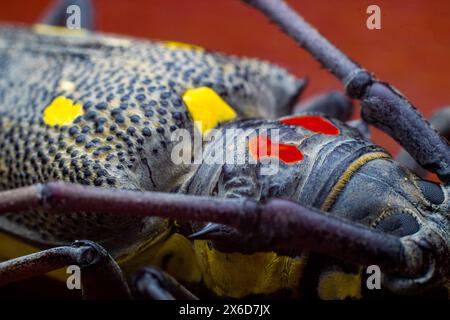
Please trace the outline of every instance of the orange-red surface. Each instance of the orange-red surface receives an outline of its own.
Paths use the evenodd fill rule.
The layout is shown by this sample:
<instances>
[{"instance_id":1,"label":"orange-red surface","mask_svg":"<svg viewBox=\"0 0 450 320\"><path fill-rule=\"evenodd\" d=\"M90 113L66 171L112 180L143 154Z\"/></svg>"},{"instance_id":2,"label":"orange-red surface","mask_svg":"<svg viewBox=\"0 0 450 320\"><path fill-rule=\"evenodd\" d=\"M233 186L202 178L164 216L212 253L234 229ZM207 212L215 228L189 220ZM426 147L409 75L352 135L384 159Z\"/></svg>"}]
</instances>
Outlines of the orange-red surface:
<instances>
[{"instance_id":1,"label":"orange-red surface","mask_svg":"<svg viewBox=\"0 0 450 320\"><path fill-rule=\"evenodd\" d=\"M440 106L450 103L450 0L412 0L404 1L382 0L369 1L365 0L290 0L289 2L326 36L357 61L382 79L390 82L403 92L427 117ZM304 98L330 89L342 89L341 85L305 53L260 14L236 0L94 0L99 30L142 37L182 41L196 44L212 49L235 54L259 57L281 64L297 75L310 77L310 84ZM0 1L0 21L34 23L51 1L45 0ZM382 30L368 30L366 26L366 7L371 4L380 5L382 13ZM375 142L387 147L389 151L396 152L398 148L395 142L380 132L375 131Z\"/></svg>"}]
</instances>

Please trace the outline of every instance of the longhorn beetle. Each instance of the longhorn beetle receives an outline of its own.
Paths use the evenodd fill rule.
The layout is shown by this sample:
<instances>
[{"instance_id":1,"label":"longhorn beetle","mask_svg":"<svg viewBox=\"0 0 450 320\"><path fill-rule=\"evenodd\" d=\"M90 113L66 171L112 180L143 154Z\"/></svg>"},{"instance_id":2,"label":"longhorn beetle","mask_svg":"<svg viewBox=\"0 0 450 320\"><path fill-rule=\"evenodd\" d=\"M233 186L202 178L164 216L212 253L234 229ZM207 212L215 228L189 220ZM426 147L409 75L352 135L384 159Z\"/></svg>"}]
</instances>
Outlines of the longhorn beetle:
<instances>
[{"instance_id":1,"label":"longhorn beetle","mask_svg":"<svg viewBox=\"0 0 450 320\"><path fill-rule=\"evenodd\" d=\"M201 297L241 297L284 293L332 298L361 297L361 266L378 265L383 272L382 287L397 294L425 292L448 284L450 267L449 242L449 202L450 152L448 143L400 93L349 59L281 0L250 0L246 2L266 14L344 84L347 96L360 100L362 119L358 125L348 122L352 106L348 98L334 92L296 108L295 115L289 115L290 106L306 84L281 68L265 62L212 53L195 46L171 42L151 42L88 32L91 20L88 1L78 1L85 15L82 31L61 29L68 1L63 1L33 30L6 26L0 29L0 223L3 261L0 265L0 286L75 264L81 266L84 298L141 296L160 299L197 298L189 289ZM443 184L425 181L367 138L365 124L373 124L397 140L421 167L437 174ZM180 129L207 137L213 128L224 134L203 143L203 162L175 164L171 156L177 143L169 137ZM224 138L231 128L233 145L246 154L244 163L218 163L206 161L215 154L230 152ZM448 136L450 121L447 110L439 117L441 133ZM279 173L268 175L262 173L269 160L276 160Z\"/></svg>"}]
</instances>

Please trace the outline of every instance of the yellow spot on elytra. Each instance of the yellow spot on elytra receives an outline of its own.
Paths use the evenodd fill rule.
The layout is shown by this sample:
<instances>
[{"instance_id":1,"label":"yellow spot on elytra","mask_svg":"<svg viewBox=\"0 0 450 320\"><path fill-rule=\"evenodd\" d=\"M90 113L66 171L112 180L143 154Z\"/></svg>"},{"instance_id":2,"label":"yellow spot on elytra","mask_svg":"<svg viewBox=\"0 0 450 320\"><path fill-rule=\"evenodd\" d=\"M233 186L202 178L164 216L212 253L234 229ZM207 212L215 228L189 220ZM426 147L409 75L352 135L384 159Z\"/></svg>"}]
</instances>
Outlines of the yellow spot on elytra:
<instances>
[{"instance_id":1,"label":"yellow spot on elytra","mask_svg":"<svg viewBox=\"0 0 450 320\"><path fill-rule=\"evenodd\" d=\"M215 128L220 123L232 120L232 119L236 118L237 114L215 91L208 87L199 87L201 88L189 89L183 94L182 98L193 120L202 134L206 134L211 129Z\"/></svg>"},{"instance_id":2,"label":"yellow spot on elytra","mask_svg":"<svg viewBox=\"0 0 450 320\"><path fill-rule=\"evenodd\" d=\"M33 27L34 32L38 34L48 35L53 36L81 36L86 34L88 30L84 29L70 29L65 27L48 25L44 24L35 24Z\"/></svg>"},{"instance_id":3,"label":"yellow spot on elytra","mask_svg":"<svg viewBox=\"0 0 450 320\"><path fill-rule=\"evenodd\" d=\"M83 115L83 109L81 104L76 103L72 100L66 98L62 96L59 96L53 100L51 104L46 107L43 114L43 118L44 122L48 125L58 125L62 126L71 124L77 116Z\"/></svg>"},{"instance_id":4,"label":"yellow spot on elytra","mask_svg":"<svg viewBox=\"0 0 450 320\"><path fill-rule=\"evenodd\" d=\"M74 91L75 89L75 83L74 83L71 81L65 80L61 80L59 84L59 90L70 93Z\"/></svg>"},{"instance_id":5,"label":"yellow spot on elytra","mask_svg":"<svg viewBox=\"0 0 450 320\"><path fill-rule=\"evenodd\" d=\"M201 51L205 51L204 50L202 47L195 45L180 42L172 41L163 41L164 44L167 48L174 49L193 50L201 52Z\"/></svg>"}]
</instances>

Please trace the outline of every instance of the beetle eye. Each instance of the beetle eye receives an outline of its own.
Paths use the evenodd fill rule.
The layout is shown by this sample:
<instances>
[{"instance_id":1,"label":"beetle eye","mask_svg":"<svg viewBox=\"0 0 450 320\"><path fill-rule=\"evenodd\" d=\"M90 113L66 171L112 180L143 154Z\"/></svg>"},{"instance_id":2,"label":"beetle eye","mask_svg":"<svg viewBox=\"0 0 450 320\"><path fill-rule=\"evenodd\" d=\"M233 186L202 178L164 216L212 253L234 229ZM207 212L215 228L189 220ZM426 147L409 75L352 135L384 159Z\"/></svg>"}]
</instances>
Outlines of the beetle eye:
<instances>
[{"instance_id":1,"label":"beetle eye","mask_svg":"<svg viewBox=\"0 0 450 320\"><path fill-rule=\"evenodd\" d=\"M418 223L415 218L411 215L407 213L402 212L398 212L391 215L381 220L375 228L386 233L396 236L401 237L412 234L416 233L420 227Z\"/></svg>"},{"instance_id":2,"label":"beetle eye","mask_svg":"<svg viewBox=\"0 0 450 320\"><path fill-rule=\"evenodd\" d=\"M442 204L445 199L445 196L443 191L439 184L424 180L418 180L417 184L423 195L429 202L435 205L437 205Z\"/></svg>"}]
</instances>

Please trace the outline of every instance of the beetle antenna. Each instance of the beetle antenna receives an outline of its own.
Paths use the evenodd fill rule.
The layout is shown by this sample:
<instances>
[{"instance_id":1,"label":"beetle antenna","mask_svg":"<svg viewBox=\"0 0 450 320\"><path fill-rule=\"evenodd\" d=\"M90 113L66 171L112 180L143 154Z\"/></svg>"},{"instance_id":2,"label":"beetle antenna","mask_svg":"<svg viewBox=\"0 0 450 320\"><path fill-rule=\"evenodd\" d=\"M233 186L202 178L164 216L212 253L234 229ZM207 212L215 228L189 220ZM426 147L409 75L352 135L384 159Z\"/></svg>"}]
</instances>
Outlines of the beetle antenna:
<instances>
[{"instance_id":1,"label":"beetle antenna","mask_svg":"<svg viewBox=\"0 0 450 320\"><path fill-rule=\"evenodd\" d=\"M306 50L329 71L335 75L340 81L346 82L349 76L360 69L360 66L350 59L325 38L313 27L307 22L283 1L275 0L242 0L260 10L266 15L286 33L291 37L296 40L298 44Z\"/></svg>"}]
</instances>

